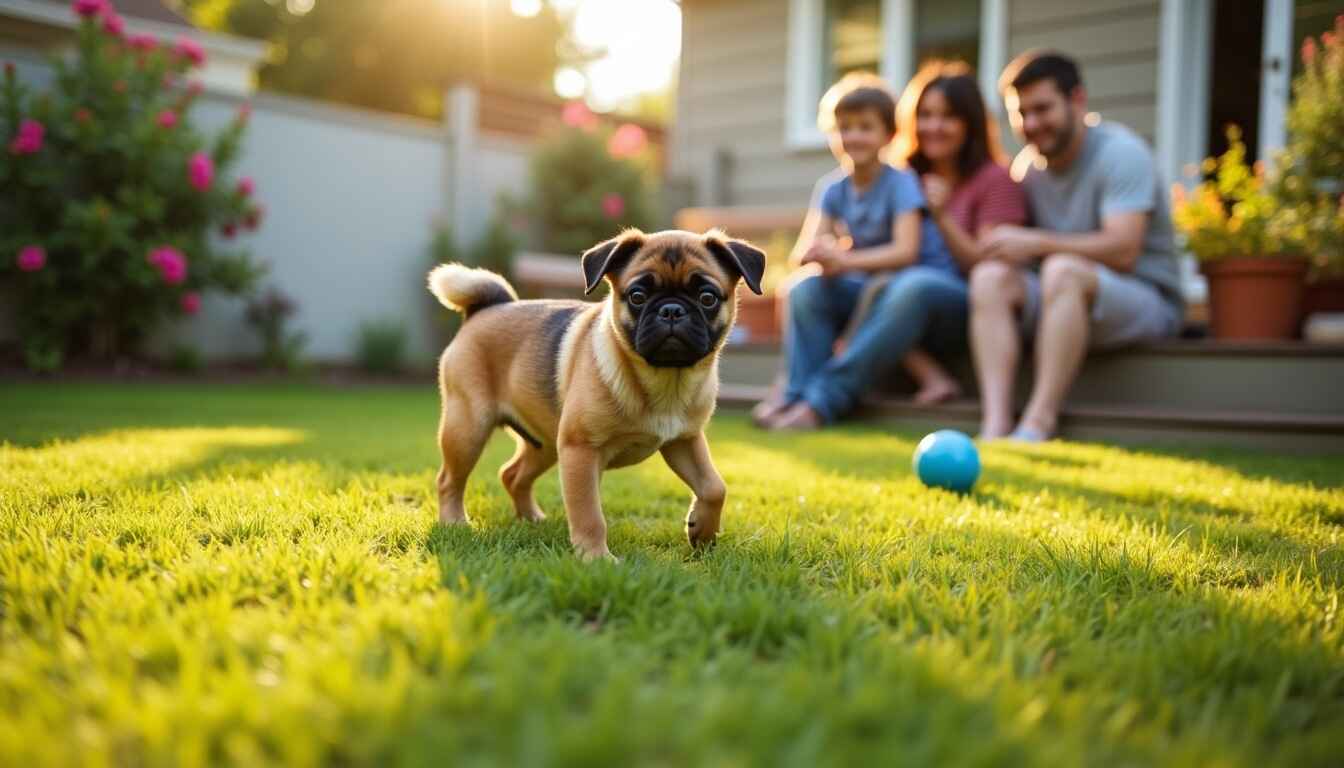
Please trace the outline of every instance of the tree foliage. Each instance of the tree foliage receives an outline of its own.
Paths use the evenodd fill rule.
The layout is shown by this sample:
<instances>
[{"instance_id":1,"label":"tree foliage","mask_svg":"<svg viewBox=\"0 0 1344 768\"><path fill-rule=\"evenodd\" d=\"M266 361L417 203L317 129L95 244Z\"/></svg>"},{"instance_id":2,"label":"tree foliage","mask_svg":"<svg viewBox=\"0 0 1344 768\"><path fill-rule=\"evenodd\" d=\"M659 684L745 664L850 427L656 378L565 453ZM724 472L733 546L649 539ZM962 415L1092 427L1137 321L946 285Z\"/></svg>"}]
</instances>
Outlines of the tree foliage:
<instances>
[{"instance_id":1,"label":"tree foliage","mask_svg":"<svg viewBox=\"0 0 1344 768\"><path fill-rule=\"evenodd\" d=\"M513 14L507 0L179 0L179 5L202 27L270 41L272 54L259 73L262 88L387 111L431 117L441 114L443 93L450 83L463 79L489 79L549 89L558 62L567 55L565 25L548 3L530 19Z\"/></svg>"}]
</instances>

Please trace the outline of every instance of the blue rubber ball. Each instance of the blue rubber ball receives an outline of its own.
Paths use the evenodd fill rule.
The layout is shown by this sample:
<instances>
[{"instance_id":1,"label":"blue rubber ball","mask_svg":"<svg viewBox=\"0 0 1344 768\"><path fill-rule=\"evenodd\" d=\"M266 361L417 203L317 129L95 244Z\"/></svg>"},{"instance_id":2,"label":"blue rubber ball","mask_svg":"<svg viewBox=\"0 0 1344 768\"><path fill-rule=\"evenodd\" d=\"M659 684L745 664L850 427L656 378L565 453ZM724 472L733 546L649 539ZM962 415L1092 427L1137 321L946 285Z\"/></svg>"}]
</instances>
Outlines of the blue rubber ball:
<instances>
[{"instance_id":1,"label":"blue rubber ball","mask_svg":"<svg viewBox=\"0 0 1344 768\"><path fill-rule=\"evenodd\" d=\"M980 462L978 452L972 440L964 433L954 430L940 430L924 437L917 446L913 458L913 467L918 477L927 486L943 488L961 493L969 491L977 481L980 471Z\"/></svg>"}]
</instances>

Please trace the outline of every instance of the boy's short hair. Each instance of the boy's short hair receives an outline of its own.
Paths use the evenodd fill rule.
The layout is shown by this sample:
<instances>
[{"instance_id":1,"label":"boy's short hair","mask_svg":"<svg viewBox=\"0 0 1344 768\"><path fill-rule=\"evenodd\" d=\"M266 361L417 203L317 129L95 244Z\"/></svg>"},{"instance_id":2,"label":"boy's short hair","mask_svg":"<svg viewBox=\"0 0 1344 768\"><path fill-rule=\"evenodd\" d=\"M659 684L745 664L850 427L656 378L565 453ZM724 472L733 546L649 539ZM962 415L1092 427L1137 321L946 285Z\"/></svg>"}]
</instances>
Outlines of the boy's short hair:
<instances>
[{"instance_id":1,"label":"boy's short hair","mask_svg":"<svg viewBox=\"0 0 1344 768\"><path fill-rule=\"evenodd\" d=\"M896 133L896 100L885 81L875 74L867 72L851 72L829 88L821 99L818 109L818 126L824 134L835 130L836 118L841 114L869 110L875 112L890 135Z\"/></svg>"},{"instance_id":2,"label":"boy's short hair","mask_svg":"<svg viewBox=\"0 0 1344 768\"><path fill-rule=\"evenodd\" d=\"M1057 51L1041 49L1032 49L1016 57L1005 69L999 81L1000 92L1005 93L1010 90L1018 91L1043 80L1051 80L1063 95L1068 96L1078 87L1083 84L1077 63L1070 57Z\"/></svg>"}]
</instances>

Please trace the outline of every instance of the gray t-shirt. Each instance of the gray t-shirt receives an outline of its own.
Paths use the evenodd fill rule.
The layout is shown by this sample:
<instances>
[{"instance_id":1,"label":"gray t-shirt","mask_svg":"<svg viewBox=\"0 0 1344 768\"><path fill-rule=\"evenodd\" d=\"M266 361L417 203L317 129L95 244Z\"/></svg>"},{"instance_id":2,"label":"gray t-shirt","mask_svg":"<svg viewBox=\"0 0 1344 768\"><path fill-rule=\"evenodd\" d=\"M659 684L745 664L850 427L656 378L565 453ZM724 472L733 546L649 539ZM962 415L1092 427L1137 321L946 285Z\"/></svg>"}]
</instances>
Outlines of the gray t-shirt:
<instances>
[{"instance_id":1,"label":"gray t-shirt","mask_svg":"<svg viewBox=\"0 0 1344 768\"><path fill-rule=\"evenodd\" d=\"M1123 125L1104 122L1087 129L1081 154L1066 170L1058 173L1044 168L1031 147L1026 148L1014 164L1015 168L1026 168L1022 181L1027 196L1034 225L1047 230L1071 233L1100 231L1104 217L1117 213L1140 212L1150 213L1143 249L1134 268L1134 275L1151 283L1170 301L1177 306L1182 304L1180 273L1176 255L1168 198L1151 152L1141 137Z\"/></svg>"}]
</instances>

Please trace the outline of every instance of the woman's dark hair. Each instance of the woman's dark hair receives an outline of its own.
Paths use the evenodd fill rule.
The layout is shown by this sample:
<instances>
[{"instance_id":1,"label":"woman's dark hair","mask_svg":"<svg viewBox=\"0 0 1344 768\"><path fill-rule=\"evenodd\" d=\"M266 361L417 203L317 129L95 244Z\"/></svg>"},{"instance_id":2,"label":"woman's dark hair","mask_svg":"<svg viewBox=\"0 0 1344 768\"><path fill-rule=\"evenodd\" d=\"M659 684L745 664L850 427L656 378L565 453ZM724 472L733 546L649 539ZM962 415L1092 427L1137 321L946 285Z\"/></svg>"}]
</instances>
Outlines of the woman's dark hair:
<instances>
[{"instance_id":1,"label":"woman's dark hair","mask_svg":"<svg viewBox=\"0 0 1344 768\"><path fill-rule=\"evenodd\" d=\"M935 62L924 65L903 91L898 108L898 146L896 156L904 159L909 167L920 174L930 172L932 165L920 148L917 130L918 108L929 90L936 90L942 94L952 113L966 125L966 138L958 154L957 168L960 179L969 178L987 162L1003 163L1005 158L999 141L996 122L989 115L975 78L969 66L960 62Z\"/></svg>"}]
</instances>

